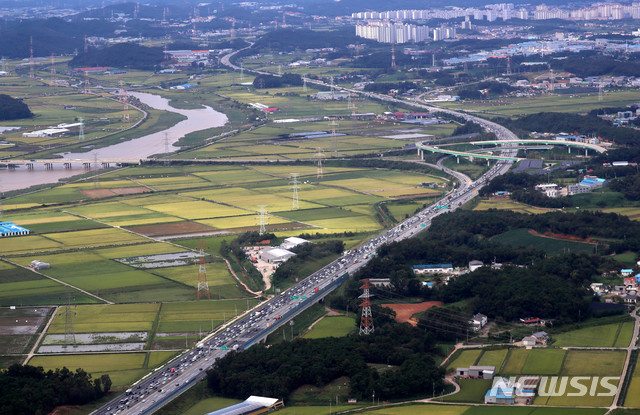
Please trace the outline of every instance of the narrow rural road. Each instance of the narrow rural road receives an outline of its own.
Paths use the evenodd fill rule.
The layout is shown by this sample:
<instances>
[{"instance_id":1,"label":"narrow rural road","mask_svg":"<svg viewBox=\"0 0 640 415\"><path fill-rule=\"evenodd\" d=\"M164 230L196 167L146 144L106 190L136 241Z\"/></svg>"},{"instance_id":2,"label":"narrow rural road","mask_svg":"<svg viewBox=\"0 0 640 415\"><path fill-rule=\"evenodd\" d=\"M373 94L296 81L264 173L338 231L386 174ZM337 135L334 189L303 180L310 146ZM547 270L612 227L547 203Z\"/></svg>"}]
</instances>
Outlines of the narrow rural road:
<instances>
[{"instance_id":1,"label":"narrow rural road","mask_svg":"<svg viewBox=\"0 0 640 415\"><path fill-rule=\"evenodd\" d=\"M26 365L31 358L33 357L47 332L50 325L54 319L60 306L55 306L52 314L45 326L42 330L37 340L28 354L22 364Z\"/></svg>"},{"instance_id":2,"label":"narrow rural road","mask_svg":"<svg viewBox=\"0 0 640 415\"><path fill-rule=\"evenodd\" d=\"M634 329L630 344L626 349L627 353L623 370L621 376L621 380L615 396L612 403L607 412L607 414L620 407L618 403L619 398L622 391L622 385L627 375L629 369L631 354L632 351L637 348L638 336L640 332L640 316L637 315L638 308L634 307L630 313L630 314L634 319ZM627 390L627 394L631 391ZM638 391L633 391L634 394Z\"/></svg>"}]
</instances>

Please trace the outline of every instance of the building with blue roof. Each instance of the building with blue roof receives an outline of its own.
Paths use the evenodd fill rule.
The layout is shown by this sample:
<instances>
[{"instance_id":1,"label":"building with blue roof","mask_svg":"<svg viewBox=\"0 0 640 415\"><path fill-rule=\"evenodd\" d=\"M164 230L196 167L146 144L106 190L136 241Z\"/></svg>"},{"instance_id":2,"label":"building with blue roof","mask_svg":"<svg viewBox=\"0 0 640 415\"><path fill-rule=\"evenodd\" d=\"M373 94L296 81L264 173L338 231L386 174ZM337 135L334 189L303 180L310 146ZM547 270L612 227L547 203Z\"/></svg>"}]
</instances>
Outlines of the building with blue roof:
<instances>
[{"instance_id":1,"label":"building with blue roof","mask_svg":"<svg viewBox=\"0 0 640 415\"><path fill-rule=\"evenodd\" d=\"M424 265L412 265L412 271L416 274L451 274L454 270L452 264L426 264Z\"/></svg>"},{"instance_id":2,"label":"building with blue roof","mask_svg":"<svg viewBox=\"0 0 640 415\"><path fill-rule=\"evenodd\" d=\"M484 401L485 404L493 403L498 404L515 404L515 399L514 392L513 388L507 388L495 387L497 388L492 388L485 394Z\"/></svg>"},{"instance_id":3,"label":"building with blue roof","mask_svg":"<svg viewBox=\"0 0 640 415\"><path fill-rule=\"evenodd\" d=\"M603 187L607 184L606 180L595 176L591 176L585 175L582 181L576 184L567 186L568 194L570 195L589 192L599 189Z\"/></svg>"},{"instance_id":4,"label":"building with blue roof","mask_svg":"<svg viewBox=\"0 0 640 415\"><path fill-rule=\"evenodd\" d=\"M29 230L20 226L16 225L12 222L0 222L0 237L22 236L27 235L31 232Z\"/></svg>"}]
</instances>

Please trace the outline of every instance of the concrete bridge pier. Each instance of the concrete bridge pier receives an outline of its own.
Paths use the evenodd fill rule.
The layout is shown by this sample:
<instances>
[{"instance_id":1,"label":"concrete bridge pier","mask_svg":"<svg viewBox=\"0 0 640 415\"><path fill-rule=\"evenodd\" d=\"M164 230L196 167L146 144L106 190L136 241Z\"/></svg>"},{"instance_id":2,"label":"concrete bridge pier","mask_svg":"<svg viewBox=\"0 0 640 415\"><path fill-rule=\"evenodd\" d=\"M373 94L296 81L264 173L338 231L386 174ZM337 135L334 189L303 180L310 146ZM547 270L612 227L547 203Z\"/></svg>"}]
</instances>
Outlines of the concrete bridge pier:
<instances>
[{"instance_id":1,"label":"concrete bridge pier","mask_svg":"<svg viewBox=\"0 0 640 415\"><path fill-rule=\"evenodd\" d=\"M65 169L71 169L72 167L71 163L69 162L65 162L64 165Z\"/></svg>"},{"instance_id":2,"label":"concrete bridge pier","mask_svg":"<svg viewBox=\"0 0 640 415\"><path fill-rule=\"evenodd\" d=\"M460 163L460 159L459 156L456 156L456 161L458 165Z\"/></svg>"},{"instance_id":3,"label":"concrete bridge pier","mask_svg":"<svg viewBox=\"0 0 640 415\"><path fill-rule=\"evenodd\" d=\"M27 163L26 165L28 170L33 170L34 168L34 164L32 163Z\"/></svg>"},{"instance_id":4,"label":"concrete bridge pier","mask_svg":"<svg viewBox=\"0 0 640 415\"><path fill-rule=\"evenodd\" d=\"M585 157L588 156L588 150L589 149L585 148Z\"/></svg>"},{"instance_id":5,"label":"concrete bridge pier","mask_svg":"<svg viewBox=\"0 0 640 415\"><path fill-rule=\"evenodd\" d=\"M45 162L44 165L45 165L45 169L50 170L54 169L53 168L53 163L47 162Z\"/></svg>"},{"instance_id":6,"label":"concrete bridge pier","mask_svg":"<svg viewBox=\"0 0 640 415\"><path fill-rule=\"evenodd\" d=\"M569 146L567 146L568 150L569 155L571 152L571 147Z\"/></svg>"},{"instance_id":7,"label":"concrete bridge pier","mask_svg":"<svg viewBox=\"0 0 640 415\"><path fill-rule=\"evenodd\" d=\"M8 166L7 166L9 170L15 170L17 166L14 164L8 164Z\"/></svg>"},{"instance_id":8,"label":"concrete bridge pier","mask_svg":"<svg viewBox=\"0 0 640 415\"><path fill-rule=\"evenodd\" d=\"M102 162L101 164L103 168L108 168L110 167L110 163L108 162Z\"/></svg>"},{"instance_id":9,"label":"concrete bridge pier","mask_svg":"<svg viewBox=\"0 0 640 415\"><path fill-rule=\"evenodd\" d=\"M86 169L90 169L91 167L91 163L89 162L83 162L83 167Z\"/></svg>"}]
</instances>

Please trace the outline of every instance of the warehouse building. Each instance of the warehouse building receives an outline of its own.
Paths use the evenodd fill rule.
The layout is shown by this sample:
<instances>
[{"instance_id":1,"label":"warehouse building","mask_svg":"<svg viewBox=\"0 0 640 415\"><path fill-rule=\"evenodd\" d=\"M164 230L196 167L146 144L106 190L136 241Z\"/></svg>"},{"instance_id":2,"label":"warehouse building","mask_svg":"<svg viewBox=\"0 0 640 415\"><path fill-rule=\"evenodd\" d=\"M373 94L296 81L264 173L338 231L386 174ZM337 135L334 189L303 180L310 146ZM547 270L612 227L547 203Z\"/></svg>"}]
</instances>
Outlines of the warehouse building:
<instances>
[{"instance_id":1,"label":"warehouse building","mask_svg":"<svg viewBox=\"0 0 640 415\"><path fill-rule=\"evenodd\" d=\"M275 248L267 250L265 249L260 256L260 258L267 262L271 264L280 264L286 261L295 255L294 253L285 249L279 248Z\"/></svg>"},{"instance_id":2,"label":"warehouse building","mask_svg":"<svg viewBox=\"0 0 640 415\"><path fill-rule=\"evenodd\" d=\"M212 412L205 414L208 415L253 415L262 414L282 408L284 405L282 400L271 398L255 396L251 396L243 402Z\"/></svg>"},{"instance_id":3,"label":"warehouse building","mask_svg":"<svg viewBox=\"0 0 640 415\"><path fill-rule=\"evenodd\" d=\"M27 235L31 232L27 229L16 225L12 222L0 222L0 237L21 236Z\"/></svg>"},{"instance_id":4,"label":"warehouse building","mask_svg":"<svg viewBox=\"0 0 640 415\"><path fill-rule=\"evenodd\" d=\"M309 243L309 241L305 239L296 237L287 237L280 246L280 248L287 250L288 250L303 244Z\"/></svg>"}]
</instances>

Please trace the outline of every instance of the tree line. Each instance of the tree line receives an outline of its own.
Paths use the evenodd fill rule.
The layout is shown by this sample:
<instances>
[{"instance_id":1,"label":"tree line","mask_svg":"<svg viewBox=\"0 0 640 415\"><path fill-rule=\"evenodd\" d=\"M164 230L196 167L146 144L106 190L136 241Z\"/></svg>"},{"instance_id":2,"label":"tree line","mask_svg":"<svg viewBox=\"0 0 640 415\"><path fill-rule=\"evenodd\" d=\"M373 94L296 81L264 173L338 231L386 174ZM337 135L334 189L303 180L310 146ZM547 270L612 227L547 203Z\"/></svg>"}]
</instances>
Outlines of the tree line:
<instances>
[{"instance_id":1,"label":"tree line","mask_svg":"<svg viewBox=\"0 0 640 415\"><path fill-rule=\"evenodd\" d=\"M435 364L434 357L440 353L432 336L423 330L404 324L388 321L376 327L375 332L368 336L354 335L340 338L302 339L273 345L269 348L258 345L240 353L232 352L217 361L207 377L209 387L216 393L243 400L250 395L256 395L276 397L286 400L294 390L303 385L322 387L342 376L348 377L352 396L359 399L369 399L375 390L375 396L384 400L410 397L434 390L438 393L444 389L443 377L444 371ZM382 364L395 366L394 370L378 371L369 364Z\"/></svg>"},{"instance_id":2,"label":"tree line","mask_svg":"<svg viewBox=\"0 0 640 415\"><path fill-rule=\"evenodd\" d=\"M80 53L71 60L69 64L72 67L84 67L105 66L123 68L128 68L146 70L152 70L162 63L164 59L164 53L160 47L149 47L143 46L133 43L121 43L102 49L91 50L85 53Z\"/></svg>"},{"instance_id":3,"label":"tree line","mask_svg":"<svg viewBox=\"0 0 640 415\"><path fill-rule=\"evenodd\" d=\"M261 74L255 77L253 83L254 88L258 89L279 88L285 86L302 86L303 82L302 77L298 74L286 73L281 76L267 75Z\"/></svg>"},{"instance_id":4,"label":"tree line","mask_svg":"<svg viewBox=\"0 0 640 415\"><path fill-rule=\"evenodd\" d=\"M50 413L56 406L65 405L83 405L100 398L108 393L112 384L109 375L105 374L98 378L92 379L90 374L81 369L77 369L73 372L66 368L46 371L41 367L26 365L15 364L0 373L0 415L30 414L43 415Z\"/></svg>"}]
</instances>

